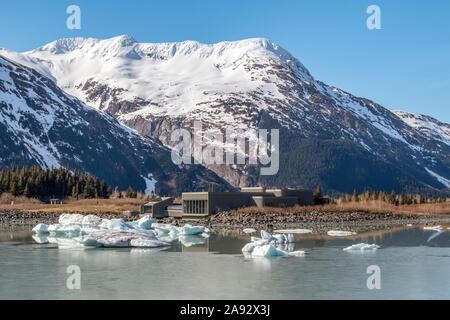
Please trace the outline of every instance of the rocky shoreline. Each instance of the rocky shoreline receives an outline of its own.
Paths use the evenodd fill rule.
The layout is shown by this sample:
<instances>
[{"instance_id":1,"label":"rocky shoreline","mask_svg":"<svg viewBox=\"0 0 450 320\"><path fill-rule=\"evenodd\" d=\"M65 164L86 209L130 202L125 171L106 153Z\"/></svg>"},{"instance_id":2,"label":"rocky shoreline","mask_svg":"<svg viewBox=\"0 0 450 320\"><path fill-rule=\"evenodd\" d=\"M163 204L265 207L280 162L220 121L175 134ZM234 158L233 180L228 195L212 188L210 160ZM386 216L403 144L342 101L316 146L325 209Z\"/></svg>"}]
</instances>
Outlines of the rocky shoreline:
<instances>
[{"instance_id":1,"label":"rocky shoreline","mask_svg":"<svg viewBox=\"0 0 450 320\"><path fill-rule=\"evenodd\" d=\"M343 230L372 229L379 229L409 224L420 225L450 224L450 215L430 215L426 214L416 215L407 215L405 214L397 215L390 213L346 212L325 212L317 211L298 213L275 214L239 213L234 211L220 213L211 217L200 219L182 219L169 218L157 219L161 223L172 223L176 225L181 225L187 223L198 225L204 225L210 228L231 229L236 229L250 227L257 229L264 229L269 230L279 228L303 228L312 229L318 232L332 228L338 228ZM18 210L0 210L0 224L7 225L16 225L21 224L34 225L40 223L52 224L58 222L60 212L30 212ZM135 220L139 217L132 217L122 214L112 212L110 213L90 213L106 219L119 218L129 221Z\"/></svg>"},{"instance_id":2,"label":"rocky shoreline","mask_svg":"<svg viewBox=\"0 0 450 320\"><path fill-rule=\"evenodd\" d=\"M9 225L18 225L22 224L31 225L40 224L38 223L53 224L58 223L59 216L63 213L61 212L42 212L38 211L34 212L25 211L13 209L8 210L0 210L0 224ZM137 219L138 218L129 217L125 215L113 212L107 213L97 213L93 212L92 214L98 216L102 218L109 219L119 218L128 221ZM71 213L70 211L65 213Z\"/></svg>"}]
</instances>

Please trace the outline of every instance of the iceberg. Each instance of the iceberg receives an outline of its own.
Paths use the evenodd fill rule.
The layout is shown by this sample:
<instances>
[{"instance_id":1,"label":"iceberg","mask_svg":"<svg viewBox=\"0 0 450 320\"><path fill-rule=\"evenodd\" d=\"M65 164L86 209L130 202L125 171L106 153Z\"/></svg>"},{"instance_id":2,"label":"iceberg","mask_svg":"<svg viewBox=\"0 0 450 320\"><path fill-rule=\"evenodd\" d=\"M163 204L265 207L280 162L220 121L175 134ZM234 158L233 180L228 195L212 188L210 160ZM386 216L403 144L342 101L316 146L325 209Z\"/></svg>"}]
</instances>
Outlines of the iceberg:
<instances>
[{"instance_id":1,"label":"iceberg","mask_svg":"<svg viewBox=\"0 0 450 320\"><path fill-rule=\"evenodd\" d=\"M182 235L197 235L201 234L205 232L208 233L210 232L208 228L201 226L192 226L188 224L186 224L181 228L180 233Z\"/></svg>"},{"instance_id":2,"label":"iceberg","mask_svg":"<svg viewBox=\"0 0 450 320\"><path fill-rule=\"evenodd\" d=\"M427 230L438 231L442 229L442 228L439 224L439 226L427 227L422 228L425 230Z\"/></svg>"},{"instance_id":3,"label":"iceberg","mask_svg":"<svg viewBox=\"0 0 450 320\"><path fill-rule=\"evenodd\" d=\"M100 231L83 237L80 239L80 243L88 247L129 247L150 248L154 248L168 246L169 244L165 242L161 241L157 239L154 233L139 233L117 232Z\"/></svg>"},{"instance_id":4,"label":"iceberg","mask_svg":"<svg viewBox=\"0 0 450 320\"><path fill-rule=\"evenodd\" d=\"M345 251L360 251L371 250L375 250L380 248L380 246L373 244L360 243L358 244L352 245L343 249Z\"/></svg>"},{"instance_id":5,"label":"iceberg","mask_svg":"<svg viewBox=\"0 0 450 320\"><path fill-rule=\"evenodd\" d=\"M95 215L65 214L61 214L57 224L52 225L40 224L36 225L32 230L37 234L32 238L38 243L54 243L61 247L124 247L147 248L156 248L168 246L172 242L177 239L186 246L190 246L198 244L203 244L210 235L211 231L207 227L186 225L182 227L179 227L168 224L162 224L154 223L154 219L149 216L145 216L133 222L126 222L122 219L103 219ZM40 236L49 236L48 239Z\"/></svg>"},{"instance_id":6,"label":"iceberg","mask_svg":"<svg viewBox=\"0 0 450 320\"><path fill-rule=\"evenodd\" d=\"M59 224L64 225L70 225L79 224L79 225L83 223L83 220L85 216L80 214L61 214L59 217Z\"/></svg>"},{"instance_id":7,"label":"iceberg","mask_svg":"<svg viewBox=\"0 0 450 320\"><path fill-rule=\"evenodd\" d=\"M246 244L242 249L242 251L245 257L264 257L287 256L292 256L299 257L304 255L306 253L303 251L291 251L295 248L293 244L295 241L294 237L291 233L287 236L283 234L273 236L269 233L263 230L261 232L261 238L251 237L251 242Z\"/></svg>"},{"instance_id":8,"label":"iceberg","mask_svg":"<svg viewBox=\"0 0 450 320\"><path fill-rule=\"evenodd\" d=\"M48 226L45 224L39 224L33 228L32 231L38 234L44 234L48 233Z\"/></svg>"},{"instance_id":9,"label":"iceberg","mask_svg":"<svg viewBox=\"0 0 450 320\"><path fill-rule=\"evenodd\" d=\"M283 229L279 230L276 230L273 232L278 233L283 233L300 234L305 234L312 233L312 230L308 229Z\"/></svg>"},{"instance_id":10,"label":"iceberg","mask_svg":"<svg viewBox=\"0 0 450 320\"><path fill-rule=\"evenodd\" d=\"M345 236L356 235L356 232L345 231L332 230L327 232L327 234L330 236L337 236L337 237L341 236Z\"/></svg>"},{"instance_id":11,"label":"iceberg","mask_svg":"<svg viewBox=\"0 0 450 320\"><path fill-rule=\"evenodd\" d=\"M47 237L45 236L33 235L32 237L35 242L39 244L45 244L49 243L49 241Z\"/></svg>"},{"instance_id":12,"label":"iceberg","mask_svg":"<svg viewBox=\"0 0 450 320\"><path fill-rule=\"evenodd\" d=\"M282 256L286 256L288 253L284 251L276 248L275 246L270 244L266 244L266 245L257 246L252 249L251 255L255 257L265 257Z\"/></svg>"},{"instance_id":13,"label":"iceberg","mask_svg":"<svg viewBox=\"0 0 450 320\"><path fill-rule=\"evenodd\" d=\"M179 240L182 244L182 245L186 247L190 247L196 245L200 245L205 244L205 240L206 241L204 237L196 235L184 235L180 236Z\"/></svg>"},{"instance_id":14,"label":"iceberg","mask_svg":"<svg viewBox=\"0 0 450 320\"><path fill-rule=\"evenodd\" d=\"M247 234L256 233L254 232L258 231L252 228L245 228L247 229L243 229L243 232Z\"/></svg>"},{"instance_id":15,"label":"iceberg","mask_svg":"<svg viewBox=\"0 0 450 320\"><path fill-rule=\"evenodd\" d=\"M82 225L84 226L99 227L103 220L103 219L97 216L93 215L88 215L84 217L82 221Z\"/></svg>"}]
</instances>

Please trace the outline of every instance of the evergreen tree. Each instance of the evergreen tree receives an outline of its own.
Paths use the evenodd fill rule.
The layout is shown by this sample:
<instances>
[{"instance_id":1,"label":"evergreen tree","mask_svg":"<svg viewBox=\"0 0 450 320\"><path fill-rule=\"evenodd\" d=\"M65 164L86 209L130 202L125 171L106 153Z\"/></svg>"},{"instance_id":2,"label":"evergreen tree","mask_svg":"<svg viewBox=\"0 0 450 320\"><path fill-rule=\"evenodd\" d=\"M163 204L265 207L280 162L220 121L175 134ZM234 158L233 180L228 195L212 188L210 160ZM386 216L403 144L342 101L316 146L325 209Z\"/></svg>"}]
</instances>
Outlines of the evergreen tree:
<instances>
[{"instance_id":1,"label":"evergreen tree","mask_svg":"<svg viewBox=\"0 0 450 320\"><path fill-rule=\"evenodd\" d=\"M320 185L317 185L316 192L315 191L313 198L314 196L314 204L317 205L322 204L323 202L322 192L321 189Z\"/></svg>"}]
</instances>

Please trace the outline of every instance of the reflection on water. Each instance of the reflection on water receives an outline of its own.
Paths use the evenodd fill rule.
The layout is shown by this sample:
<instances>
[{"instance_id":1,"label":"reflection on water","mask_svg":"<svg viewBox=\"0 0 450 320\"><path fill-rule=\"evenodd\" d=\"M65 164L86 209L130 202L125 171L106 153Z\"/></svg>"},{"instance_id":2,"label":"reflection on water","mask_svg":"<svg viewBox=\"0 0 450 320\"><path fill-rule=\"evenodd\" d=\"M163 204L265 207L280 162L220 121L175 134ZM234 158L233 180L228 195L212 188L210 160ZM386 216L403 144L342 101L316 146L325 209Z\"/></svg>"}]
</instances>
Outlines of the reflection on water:
<instances>
[{"instance_id":1,"label":"reflection on water","mask_svg":"<svg viewBox=\"0 0 450 320\"><path fill-rule=\"evenodd\" d=\"M450 232L447 225L442 231L426 231L421 227L401 227L384 230L361 232L353 236L334 238L324 234L295 234L296 243L282 250L306 250L305 257L245 258L240 251L251 237L239 230L214 230L209 238L186 236L172 242L170 247L153 249L122 248L118 249L73 248L70 239L36 237L31 231L32 226L22 226L10 227L0 226L0 299L230 299L309 299L313 298L368 299L450 298L450 280L447 273L450 268ZM79 265L82 273L81 290L68 290L66 286L68 265ZM371 265L378 265L381 270L382 290L370 290L366 288L367 268ZM342 248L362 242L379 244L381 249L368 252L345 252Z\"/></svg>"}]
</instances>

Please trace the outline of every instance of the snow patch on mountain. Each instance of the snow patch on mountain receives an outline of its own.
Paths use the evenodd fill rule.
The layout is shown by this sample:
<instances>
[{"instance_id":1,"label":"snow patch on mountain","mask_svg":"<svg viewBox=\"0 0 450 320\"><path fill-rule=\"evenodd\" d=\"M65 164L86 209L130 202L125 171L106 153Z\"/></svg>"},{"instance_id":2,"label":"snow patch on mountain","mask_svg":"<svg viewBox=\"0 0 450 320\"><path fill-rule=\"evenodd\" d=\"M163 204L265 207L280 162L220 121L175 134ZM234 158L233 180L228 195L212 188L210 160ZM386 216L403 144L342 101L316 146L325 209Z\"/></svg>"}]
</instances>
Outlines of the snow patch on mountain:
<instances>
[{"instance_id":1,"label":"snow patch on mountain","mask_svg":"<svg viewBox=\"0 0 450 320\"><path fill-rule=\"evenodd\" d=\"M154 176L150 173L147 177L141 177L145 180L146 186L146 188L144 192L147 195L151 195L149 194L155 193L157 180L152 177Z\"/></svg>"},{"instance_id":2,"label":"snow patch on mountain","mask_svg":"<svg viewBox=\"0 0 450 320\"><path fill-rule=\"evenodd\" d=\"M435 139L444 143L450 146L450 125L439 121L429 116L408 112L396 110L390 110L410 126L418 130L422 133L431 138Z\"/></svg>"},{"instance_id":3,"label":"snow patch on mountain","mask_svg":"<svg viewBox=\"0 0 450 320\"><path fill-rule=\"evenodd\" d=\"M428 173L435 178L442 184L447 188L450 188L450 180L443 177L434 172L427 168L425 168Z\"/></svg>"}]
</instances>

